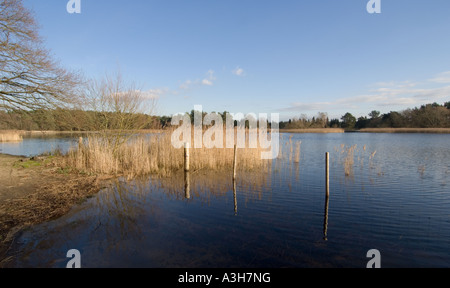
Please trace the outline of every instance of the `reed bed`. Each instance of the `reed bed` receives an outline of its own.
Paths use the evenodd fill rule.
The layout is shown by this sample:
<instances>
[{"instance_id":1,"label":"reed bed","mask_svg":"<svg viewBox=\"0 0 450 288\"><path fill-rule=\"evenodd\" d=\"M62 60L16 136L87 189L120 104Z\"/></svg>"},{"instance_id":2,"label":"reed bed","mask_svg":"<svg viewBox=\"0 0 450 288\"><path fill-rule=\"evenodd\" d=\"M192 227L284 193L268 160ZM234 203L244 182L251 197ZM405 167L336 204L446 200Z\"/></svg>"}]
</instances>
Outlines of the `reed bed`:
<instances>
[{"instance_id":1,"label":"reed bed","mask_svg":"<svg viewBox=\"0 0 450 288\"><path fill-rule=\"evenodd\" d=\"M77 147L73 147L63 159L63 166L74 168L82 172L107 175L123 175L131 178L142 175L157 174L163 176L167 176L174 172L184 168L184 148L174 148L171 142L171 134L169 130L164 133L160 133L156 135L136 135L123 144L116 148L107 140L98 135L88 135L87 139ZM207 148L206 142L201 148L190 148L190 169L195 172L202 169L219 170L233 167L234 149L232 148ZM261 160L261 152L267 151L258 146L258 148L246 148L238 149L238 169L250 170L268 165L270 161ZM224 147L225 147L225 137L224 135Z\"/></svg>"},{"instance_id":2,"label":"reed bed","mask_svg":"<svg viewBox=\"0 0 450 288\"><path fill-rule=\"evenodd\" d=\"M304 129L280 129L280 133L344 133L345 131L344 129L340 128L306 128Z\"/></svg>"},{"instance_id":3,"label":"reed bed","mask_svg":"<svg viewBox=\"0 0 450 288\"><path fill-rule=\"evenodd\" d=\"M22 135L18 132L11 132L7 131L9 132L0 132L0 142L19 142L23 141L23 139Z\"/></svg>"},{"instance_id":4,"label":"reed bed","mask_svg":"<svg viewBox=\"0 0 450 288\"><path fill-rule=\"evenodd\" d=\"M425 133L444 134L449 134L450 132L450 128L365 128L360 130L359 131L359 132L368 133Z\"/></svg>"}]
</instances>

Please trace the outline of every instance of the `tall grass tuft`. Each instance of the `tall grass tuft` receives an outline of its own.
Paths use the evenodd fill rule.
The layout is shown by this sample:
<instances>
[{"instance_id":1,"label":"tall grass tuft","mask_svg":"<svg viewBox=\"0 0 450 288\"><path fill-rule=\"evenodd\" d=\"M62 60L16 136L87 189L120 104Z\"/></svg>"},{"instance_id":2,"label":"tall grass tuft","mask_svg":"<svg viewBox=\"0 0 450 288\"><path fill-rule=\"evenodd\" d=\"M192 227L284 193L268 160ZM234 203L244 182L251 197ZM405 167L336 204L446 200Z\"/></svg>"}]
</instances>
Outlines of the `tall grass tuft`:
<instances>
[{"instance_id":1,"label":"tall grass tuft","mask_svg":"<svg viewBox=\"0 0 450 288\"><path fill-rule=\"evenodd\" d=\"M335 151L339 154L339 162L343 165L345 176L348 177L348 176L353 177L354 175L354 167L359 165L361 171L364 167L364 163L367 159L367 155L366 153L368 149L365 144L362 149L357 149L357 145L348 146L344 144L340 144L340 148L335 147ZM374 162L375 156L377 152L376 150L369 154L368 160L369 168L373 169L377 168ZM356 165L355 163L355 159L357 160Z\"/></svg>"},{"instance_id":2,"label":"tall grass tuft","mask_svg":"<svg viewBox=\"0 0 450 288\"><path fill-rule=\"evenodd\" d=\"M357 147L357 145L352 145L354 146L346 147L345 150L346 156L344 160L344 167L345 175L347 176L351 176L353 175L354 159L354 153Z\"/></svg>"}]
</instances>

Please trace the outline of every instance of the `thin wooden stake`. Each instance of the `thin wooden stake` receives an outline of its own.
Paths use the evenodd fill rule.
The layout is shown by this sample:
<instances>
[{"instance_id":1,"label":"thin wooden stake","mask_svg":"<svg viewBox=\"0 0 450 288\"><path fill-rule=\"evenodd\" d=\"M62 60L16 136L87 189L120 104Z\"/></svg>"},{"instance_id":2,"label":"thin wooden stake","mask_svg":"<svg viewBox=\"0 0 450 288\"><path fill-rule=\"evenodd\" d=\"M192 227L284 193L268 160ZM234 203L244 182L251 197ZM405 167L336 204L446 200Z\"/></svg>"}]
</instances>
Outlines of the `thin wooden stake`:
<instances>
[{"instance_id":1,"label":"thin wooden stake","mask_svg":"<svg viewBox=\"0 0 450 288\"><path fill-rule=\"evenodd\" d=\"M189 150L190 146L188 142L186 142L184 146L184 169L185 171L189 171L190 167L189 162L190 164L190 159Z\"/></svg>"},{"instance_id":2,"label":"thin wooden stake","mask_svg":"<svg viewBox=\"0 0 450 288\"><path fill-rule=\"evenodd\" d=\"M329 152L327 152L326 155L326 159L325 163L326 169L326 192L324 220L324 240L327 241L328 220L328 216L329 198L329 156Z\"/></svg>"},{"instance_id":3,"label":"thin wooden stake","mask_svg":"<svg viewBox=\"0 0 450 288\"><path fill-rule=\"evenodd\" d=\"M236 178L237 162L237 145L234 145L234 154L233 169L233 180L237 179Z\"/></svg>"},{"instance_id":4,"label":"thin wooden stake","mask_svg":"<svg viewBox=\"0 0 450 288\"><path fill-rule=\"evenodd\" d=\"M190 191L190 177L189 173L190 173L189 171L185 171L185 180L184 178L185 182L185 197L186 199L190 199L191 198Z\"/></svg>"}]
</instances>

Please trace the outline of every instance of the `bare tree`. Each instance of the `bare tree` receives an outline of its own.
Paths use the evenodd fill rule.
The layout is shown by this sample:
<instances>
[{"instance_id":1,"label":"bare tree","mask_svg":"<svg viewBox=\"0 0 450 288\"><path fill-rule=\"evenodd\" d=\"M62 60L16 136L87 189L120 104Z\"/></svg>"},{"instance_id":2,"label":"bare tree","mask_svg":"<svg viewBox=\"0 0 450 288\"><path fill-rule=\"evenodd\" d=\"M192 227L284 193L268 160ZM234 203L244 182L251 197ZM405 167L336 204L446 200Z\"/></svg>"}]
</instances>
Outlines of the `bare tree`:
<instances>
[{"instance_id":1,"label":"bare tree","mask_svg":"<svg viewBox=\"0 0 450 288\"><path fill-rule=\"evenodd\" d=\"M317 117L317 121L319 124L321 129L322 128L326 128L328 123L327 124L328 114L325 112L318 112Z\"/></svg>"},{"instance_id":2,"label":"bare tree","mask_svg":"<svg viewBox=\"0 0 450 288\"><path fill-rule=\"evenodd\" d=\"M120 72L111 75L106 75L103 79L89 81L85 96L85 102L92 110L96 112L97 116L92 130L100 131L105 139L116 149L130 138L135 132L150 125L155 112L157 100L154 96L141 90L133 83L129 83L124 80Z\"/></svg>"},{"instance_id":3,"label":"bare tree","mask_svg":"<svg viewBox=\"0 0 450 288\"><path fill-rule=\"evenodd\" d=\"M80 82L80 78L77 74L69 72L62 68L51 57L49 51L44 48L42 40L38 34L36 22L31 12L23 6L22 0L0 0L0 109L13 110L31 110L41 108L49 108L60 107L75 100L75 90Z\"/></svg>"}]
</instances>

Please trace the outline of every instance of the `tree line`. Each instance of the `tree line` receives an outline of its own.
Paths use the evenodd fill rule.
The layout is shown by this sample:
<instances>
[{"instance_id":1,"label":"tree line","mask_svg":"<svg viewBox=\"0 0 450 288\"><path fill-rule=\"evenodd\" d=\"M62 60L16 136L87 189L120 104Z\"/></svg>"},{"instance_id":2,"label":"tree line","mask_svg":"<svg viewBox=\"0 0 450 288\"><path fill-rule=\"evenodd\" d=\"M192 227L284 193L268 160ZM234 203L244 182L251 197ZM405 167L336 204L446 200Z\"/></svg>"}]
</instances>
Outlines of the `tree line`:
<instances>
[{"instance_id":1,"label":"tree line","mask_svg":"<svg viewBox=\"0 0 450 288\"><path fill-rule=\"evenodd\" d=\"M327 113L320 112L317 116L310 118L303 114L298 118L294 118L287 121L280 122L280 129L297 129L320 128L343 128L349 130L356 130L366 128L450 128L450 100L442 105L437 103L423 105L419 107L411 108L401 111L393 111L383 114L379 111L375 110L371 111L368 115L357 118L348 112L339 119L337 118L331 120L327 117Z\"/></svg>"},{"instance_id":2,"label":"tree line","mask_svg":"<svg viewBox=\"0 0 450 288\"><path fill-rule=\"evenodd\" d=\"M71 131L76 132L120 129L129 130L154 129L161 129L170 124L170 117L162 116L153 116L146 114L139 113L126 116L133 119L128 127L121 127L118 123L123 116L118 113L112 112L105 112L63 109L38 109L30 111L0 111L0 130L14 130L37 131Z\"/></svg>"},{"instance_id":3,"label":"tree line","mask_svg":"<svg viewBox=\"0 0 450 288\"><path fill-rule=\"evenodd\" d=\"M126 130L157 129L163 129L171 127L172 116L156 116L143 113L121 112L116 111L108 112L101 111L57 108L58 109L39 109L28 111L20 110L0 111L0 130L78 131L89 131L121 129ZM383 114L376 110L372 111L366 116L357 118L349 112L339 118L329 119L327 113L321 112L310 118L303 114L299 117L279 122L280 129L338 128L343 128L349 130L356 130L366 128L450 128L450 101L441 105L437 103L428 104L398 112L394 111ZM187 112L193 124L195 115L200 112L203 118L207 113L192 110ZM224 124L228 111L219 114L223 119ZM126 127L122 124L124 118L129 122Z\"/></svg>"}]
</instances>

